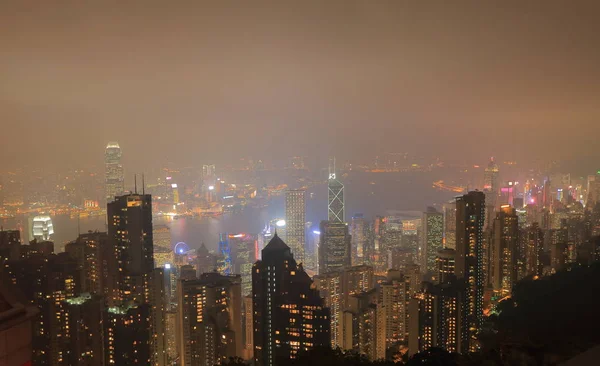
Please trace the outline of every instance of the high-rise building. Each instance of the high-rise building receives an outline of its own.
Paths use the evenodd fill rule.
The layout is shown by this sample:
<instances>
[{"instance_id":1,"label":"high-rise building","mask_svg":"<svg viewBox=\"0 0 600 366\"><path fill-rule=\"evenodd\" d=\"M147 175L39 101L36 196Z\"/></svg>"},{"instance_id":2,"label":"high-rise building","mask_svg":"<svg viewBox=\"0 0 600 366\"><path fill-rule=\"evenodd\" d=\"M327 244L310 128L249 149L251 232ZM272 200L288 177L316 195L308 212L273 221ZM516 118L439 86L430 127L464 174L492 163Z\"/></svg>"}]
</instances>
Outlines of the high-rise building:
<instances>
[{"instance_id":1,"label":"high-rise building","mask_svg":"<svg viewBox=\"0 0 600 366\"><path fill-rule=\"evenodd\" d=\"M442 284L434 285L428 282L423 282L423 289L410 301L409 355L421 352L433 347L438 347L451 352L467 353L471 345L468 329L464 329L468 324L464 317L465 312L464 307L469 307L465 295L464 281L452 280Z\"/></svg>"},{"instance_id":2,"label":"high-rise building","mask_svg":"<svg viewBox=\"0 0 600 366\"><path fill-rule=\"evenodd\" d=\"M0 264L10 260L14 261L20 259L21 255L21 250L20 230L4 230L0 228Z\"/></svg>"},{"instance_id":3,"label":"high-rise building","mask_svg":"<svg viewBox=\"0 0 600 366\"><path fill-rule=\"evenodd\" d=\"M79 296L80 292L79 280L81 277L77 263L66 253L57 254L35 254L27 258L15 261L8 261L5 267L9 275L28 300L40 310L33 324L32 337L32 365L45 365L64 364L67 360L68 347L64 344L69 340L70 329L64 321L67 311L66 300Z\"/></svg>"},{"instance_id":4,"label":"high-rise building","mask_svg":"<svg viewBox=\"0 0 600 366\"><path fill-rule=\"evenodd\" d=\"M131 303L118 306L109 307L107 316L106 331L106 359L108 364L121 365L147 365L151 364L152 357L151 352L151 336L152 332L150 318L151 310L149 304L140 304Z\"/></svg>"},{"instance_id":5,"label":"high-rise building","mask_svg":"<svg viewBox=\"0 0 600 366\"><path fill-rule=\"evenodd\" d=\"M345 223L345 212L344 189L344 185L338 180L336 174L335 159L333 156L329 161L328 191L328 221L333 222L338 222Z\"/></svg>"},{"instance_id":6,"label":"high-rise building","mask_svg":"<svg viewBox=\"0 0 600 366\"><path fill-rule=\"evenodd\" d=\"M244 339L244 359L248 360L253 359L254 345L253 339L254 335L253 322L253 303L252 294L244 297L243 301L244 301Z\"/></svg>"},{"instance_id":7,"label":"high-rise building","mask_svg":"<svg viewBox=\"0 0 600 366\"><path fill-rule=\"evenodd\" d=\"M120 145L116 142L111 142L106 146L105 153L105 195L107 203L113 201L115 197L123 193L124 187L124 174L123 167L121 163L121 159L122 155Z\"/></svg>"},{"instance_id":8,"label":"high-rise building","mask_svg":"<svg viewBox=\"0 0 600 366\"><path fill-rule=\"evenodd\" d=\"M385 310L382 304L378 304L378 292L376 288L371 290L349 296L347 304L342 316L342 335L342 349L355 352L364 355L371 360L377 360L385 358L386 342L386 327Z\"/></svg>"},{"instance_id":9,"label":"high-rise building","mask_svg":"<svg viewBox=\"0 0 600 366\"><path fill-rule=\"evenodd\" d=\"M320 295L324 300L324 304L330 311L330 330L331 348L342 347L341 330L341 320L344 304L343 305L344 297L342 291L343 271L335 271L319 275L314 277L315 286L319 291Z\"/></svg>"},{"instance_id":10,"label":"high-rise building","mask_svg":"<svg viewBox=\"0 0 600 366\"><path fill-rule=\"evenodd\" d=\"M445 283L450 281L455 275L455 261L456 253L454 249L445 248L438 251L438 254L436 259L437 265L437 274L436 279L438 283Z\"/></svg>"},{"instance_id":11,"label":"high-rise building","mask_svg":"<svg viewBox=\"0 0 600 366\"><path fill-rule=\"evenodd\" d=\"M322 221L320 225L320 230L321 236L319 250L319 274L329 273L328 272L341 270L351 265L351 238L349 234L347 225L342 222L338 222Z\"/></svg>"},{"instance_id":12,"label":"high-rise building","mask_svg":"<svg viewBox=\"0 0 600 366\"><path fill-rule=\"evenodd\" d=\"M402 275L400 271L394 270L389 270L386 281L381 283L378 288L378 303L383 309L385 321L385 334L387 348L402 341L404 341L408 332L408 306L410 298L409 283L406 278Z\"/></svg>"},{"instance_id":13,"label":"high-rise building","mask_svg":"<svg viewBox=\"0 0 600 366\"><path fill-rule=\"evenodd\" d=\"M229 234L228 238L231 249L232 263L233 273L241 275L241 279L242 297L251 294L252 278L252 269L253 265L258 259L258 244L256 234L240 233L238 234Z\"/></svg>"},{"instance_id":14,"label":"high-rise building","mask_svg":"<svg viewBox=\"0 0 600 366\"><path fill-rule=\"evenodd\" d=\"M262 259L255 264L253 273L254 347L254 361L255 365L269 366L274 365L283 365L290 359L296 358L300 351L305 351L318 347L328 347L330 343L329 309L324 306L324 302L317 290L313 288L313 283L302 267L295 262L290 248L275 234L273 238L262 252Z\"/></svg>"},{"instance_id":15,"label":"high-rise building","mask_svg":"<svg viewBox=\"0 0 600 366\"><path fill-rule=\"evenodd\" d=\"M95 232L81 233L75 241L65 244L65 250L71 257L77 261L81 274L81 291L85 293L98 294L103 294L105 285L105 271L108 269L106 263L113 258L105 258L108 251L108 234L105 232Z\"/></svg>"},{"instance_id":16,"label":"high-rise building","mask_svg":"<svg viewBox=\"0 0 600 366\"><path fill-rule=\"evenodd\" d=\"M541 260L541 256L543 251L544 233L537 223L533 223L531 226L525 229L524 237L525 247L525 276L538 276L542 275L543 264Z\"/></svg>"},{"instance_id":17,"label":"high-rise building","mask_svg":"<svg viewBox=\"0 0 600 366\"><path fill-rule=\"evenodd\" d=\"M155 366L166 366L168 363L168 341L167 312L170 307L170 303L167 291L168 289L167 282L168 278L164 268L158 267L153 270L150 280L150 289L149 293L151 308L151 315L150 319L151 323L151 364Z\"/></svg>"},{"instance_id":18,"label":"high-rise building","mask_svg":"<svg viewBox=\"0 0 600 366\"><path fill-rule=\"evenodd\" d=\"M197 275L198 279L203 273L207 273L215 271L217 267L217 262L215 256L209 252L203 242L196 252L197 255L196 260L196 267Z\"/></svg>"},{"instance_id":19,"label":"high-rise building","mask_svg":"<svg viewBox=\"0 0 600 366\"><path fill-rule=\"evenodd\" d=\"M490 268L490 282L495 292L502 296L509 295L518 279L518 260L523 254L518 252L519 234L519 228L518 217L515 209L507 205L503 205L493 221L490 245L491 247L491 257L489 262Z\"/></svg>"},{"instance_id":20,"label":"high-rise building","mask_svg":"<svg viewBox=\"0 0 600 366\"><path fill-rule=\"evenodd\" d=\"M448 248L455 249L456 245L456 203L454 199L443 205L444 215L444 246Z\"/></svg>"},{"instance_id":21,"label":"high-rise building","mask_svg":"<svg viewBox=\"0 0 600 366\"><path fill-rule=\"evenodd\" d=\"M498 166L492 157L489 162L485 170L484 175L484 185L483 190L486 196L486 201L489 206L495 207L497 200L499 192L499 180L498 176L499 174L499 170Z\"/></svg>"},{"instance_id":22,"label":"high-rise building","mask_svg":"<svg viewBox=\"0 0 600 366\"><path fill-rule=\"evenodd\" d=\"M285 204L286 220L286 242L290 247L295 259L300 263L304 263L305 259L305 231L306 215L305 190L301 189L296 190L287 190L286 193Z\"/></svg>"},{"instance_id":23,"label":"high-rise building","mask_svg":"<svg viewBox=\"0 0 600 366\"><path fill-rule=\"evenodd\" d=\"M371 255L368 244L368 222L364 218L362 214L357 214L352 217L352 220L350 226L352 257L352 265L371 264Z\"/></svg>"},{"instance_id":24,"label":"high-rise building","mask_svg":"<svg viewBox=\"0 0 600 366\"><path fill-rule=\"evenodd\" d=\"M64 352L64 364L77 365L102 366L106 364L105 334L106 312L104 297L99 295L92 295L88 293L83 293L79 296L64 300L65 311L60 313L63 327L67 336L62 339L67 352Z\"/></svg>"},{"instance_id":25,"label":"high-rise building","mask_svg":"<svg viewBox=\"0 0 600 366\"><path fill-rule=\"evenodd\" d=\"M476 349L475 337L483 322L483 298L485 285L483 231L485 216L485 196L483 192L477 191L472 191L467 194L456 198L456 262L456 277L468 284L465 300L469 303L462 308L464 313L460 316L468 322L468 327L462 327L463 331L468 332L468 337L463 337L469 340L469 347L461 349Z\"/></svg>"},{"instance_id":26,"label":"high-rise building","mask_svg":"<svg viewBox=\"0 0 600 366\"><path fill-rule=\"evenodd\" d=\"M107 209L109 245L114 249L116 265L116 286L109 295L112 299L112 304L120 304L132 302L140 304L148 302L147 295L149 284L149 278L154 268L153 251L152 204L152 200L150 194L141 194L134 193L115 197L114 201L109 203Z\"/></svg>"},{"instance_id":27,"label":"high-rise building","mask_svg":"<svg viewBox=\"0 0 600 366\"><path fill-rule=\"evenodd\" d=\"M242 310L241 279L239 275L227 276L214 272L202 274L200 278L195 280L181 280L178 287L178 301L179 305L178 324L179 353L182 366L204 366L221 364L231 357L243 357L244 349L242 323Z\"/></svg>"},{"instance_id":28,"label":"high-rise building","mask_svg":"<svg viewBox=\"0 0 600 366\"><path fill-rule=\"evenodd\" d=\"M421 246L423 255L421 264L424 271L431 274L436 272L436 257L439 250L442 249L443 243L443 235L444 223L443 214L439 212L433 207L428 207L426 212L423 213L422 224L422 242Z\"/></svg>"},{"instance_id":29,"label":"high-rise building","mask_svg":"<svg viewBox=\"0 0 600 366\"><path fill-rule=\"evenodd\" d=\"M153 253L154 263L155 267L163 267L167 264L174 264L174 257L173 246L171 245L171 241L170 228L166 225L153 225Z\"/></svg>"}]
</instances>

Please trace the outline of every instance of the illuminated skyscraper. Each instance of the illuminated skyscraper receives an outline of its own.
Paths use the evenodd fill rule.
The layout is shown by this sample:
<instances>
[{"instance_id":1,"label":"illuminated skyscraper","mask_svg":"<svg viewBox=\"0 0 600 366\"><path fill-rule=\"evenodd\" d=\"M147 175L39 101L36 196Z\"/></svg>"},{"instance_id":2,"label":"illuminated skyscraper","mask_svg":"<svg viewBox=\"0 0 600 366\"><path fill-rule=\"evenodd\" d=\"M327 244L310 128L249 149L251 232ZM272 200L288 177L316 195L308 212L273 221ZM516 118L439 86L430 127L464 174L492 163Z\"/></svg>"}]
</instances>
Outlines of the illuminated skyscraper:
<instances>
[{"instance_id":1,"label":"illuminated skyscraper","mask_svg":"<svg viewBox=\"0 0 600 366\"><path fill-rule=\"evenodd\" d=\"M124 187L124 174L123 167L121 163L121 159L122 153L119 144L116 142L111 142L106 146L105 153L105 185L106 195L105 195L107 202L112 202L115 198L117 196L123 193Z\"/></svg>"},{"instance_id":2,"label":"illuminated skyscraper","mask_svg":"<svg viewBox=\"0 0 600 366\"><path fill-rule=\"evenodd\" d=\"M338 180L336 174L335 159L333 156L329 161L328 193L328 221L333 222L345 222L344 192L344 185Z\"/></svg>"},{"instance_id":3,"label":"illuminated skyscraper","mask_svg":"<svg viewBox=\"0 0 600 366\"><path fill-rule=\"evenodd\" d=\"M296 190L290 190L286 191L285 207L286 217L286 242L290 247L295 259L300 263L304 263L305 259L305 229L306 215L305 190L301 189Z\"/></svg>"},{"instance_id":4,"label":"illuminated skyscraper","mask_svg":"<svg viewBox=\"0 0 600 366\"><path fill-rule=\"evenodd\" d=\"M106 258L105 254L108 252L108 236L106 232L88 232L90 233L80 234L76 240L65 245L65 250L71 257L77 261L81 274L81 288L83 292L94 294L103 294L105 286L105 271L107 268L106 261L113 261L113 257Z\"/></svg>"},{"instance_id":5,"label":"illuminated skyscraper","mask_svg":"<svg viewBox=\"0 0 600 366\"><path fill-rule=\"evenodd\" d=\"M170 228L165 225L153 225L153 251L154 263L155 267L163 267L167 264L174 264L174 255L173 248L171 242Z\"/></svg>"},{"instance_id":6,"label":"illuminated skyscraper","mask_svg":"<svg viewBox=\"0 0 600 366\"><path fill-rule=\"evenodd\" d=\"M444 246L448 248L455 249L456 243L456 203L454 199L443 205L444 215Z\"/></svg>"},{"instance_id":7,"label":"illuminated skyscraper","mask_svg":"<svg viewBox=\"0 0 600 366\"><path fill-rule=\"evenodd\" d=\"M493 156L489 162L485 170L484 177L484 187L483 189L486 195L486 201L489 206L493 206L495 207L499 191L499 184L498 180L499 170L498 166L495 162Z\"/></svg>"},{"instance_id":8,"label":"illuminated skyscraper","mask_svg":"<svg viewBox=\"0 0 600 366\"><path fill-rule=\"evenodd\" d=\"M142 195L134 193L115 197L114 201L109 203L107 209L109 245L114 248L116 267L115 275L116 287L112 293L106 295L113 298L115 304L134 302L139 304L148 302L147 295L149 278L154 268L153 251L152 208L151 196L147 194Z\"/></svg>"},{"instance_id":9,"label":"illuminated skyscraper","mask_svg":"<svg viewBox=\"0 0 600 366\"><path fill-rule=\"evenodd\" d=\"M524 237L525 249L525 275L528 276L532 275L534 276L538 276L542 274L543 265L541 260L541 256L543 252L544 233L537 223L533 223L532 226L525 229Z\"/></svg>"},{"instance_id":10,"label":"illuminated skyscraper","mask_svg":"<svg viewBox=\"0 0 600 366\"><path fill-rule=\"evenodd\" d=\"M475 337L483 322L483 297L485 284L483 231L485 216L485 196L483 192L473 191L456 199L456 275L458 279L464 281L467 285L465 300L469 303L463 309L462 319L466 319L468 326L461 328L463 332L469 333L460 336L465 339L469 339L469 346L460 350L476 349Z\"/></svg>"},{"instance_id":11,"label":"illuminated skyscraper","mask_svg":"<svg viewBox=\"0 0 600 366\"><path fill-rule=\"evenodd\" d=\"M421 249L423 254L421 258L421 265L425 272L435 273L436 269L436 257L439 250L442 249L443 241L443 229L444 225L443 214L439 212L432 207L428 207L427 211L423 213L422 224L422 240Z\"/></svg>"},{"instance_id":12,"label":"illuminated skyscraper","mask_svg":"<svg viewBox=\"0 0 600 366\"><path fill-rule=\"evenodd\" d=\"M355 214L352 218L350 229L352 248L352 265L369 264L371 263L371 251L368 245L368 222L364 219L362 214Z\"/></svg>"},{"instance_id":13,"label":"illuminated skyscraper","mask_svg":"<svg viewBox=\"0 0 600 366\"><path fill-rule=\"evenodd\" d=\"M378 290L378 304L383 307L383 311L385 315L385 323L386 345L389 347L401 341L405 340L406 334L408 334L408 306L410 298L409 281L402 275L400 271L388 270L387 280L379 285Z\"/></svg>"},{"instance_id":14,"label":"illuminated skyscraper","mask_svg":"<svg viewBox=\"0 0 600 366\"><path fill-rule=\"evenodd\" d=\"M319 274L329 273L328 272L341 270L351 265L351 238L348 231L348 226L342 222L336 222L322 221L320 225L320 230L321 236L319 248Z\"/></svg>"},{"instance_id":15,"label":"illuminated skyscraper","mask_svg":"<svg viewBox=\"0 0 600 366\"><path fill-rule=\"evenodd\" d=\"M518 249L519 239L519 228L518 217L515 209L509 206L502 206L500 211L496 213L492 228L490 247L491 257L489 262L490 268L490 282L494 290L498 293L503 296L509 295L518 279L518 259L525 253L519 253Z\"/></svg>"},{"instance_id":16,"label":"illuminated skyscraper","mask_svg":"<svg viewBox=\"0 0 600 366\"><path fill-rule=\"evenodd\" d=\"M241 278L237 276L225 276L218 273L203 273L199 279L191 280L181 280L178 287L178 301L179 305L178 322L180 326L178 331L179 351L182 366L193 366L216 365L222 364L231 357L242 357L244 348L242 329L242 311Z\"/></svg>"},{"instance_id":17,"label":"illuminated skyscraper","mask_svg":"<svg viewBox=\"0 0 600 366\"><path fill-rule=\"evenodd\" d=\"M255 263L253 271L253 283L252 290L253 294L254 328L254 364L260 366L285 365L287 360L296 358L299 352L308 351L316 347L330 347L330 337L329 309L324 306L324 302L317 290L313 288L313 282L301 266L296 263L290 249L276 234L262 252L262 260Z\"/></svg>"}]
</instances>

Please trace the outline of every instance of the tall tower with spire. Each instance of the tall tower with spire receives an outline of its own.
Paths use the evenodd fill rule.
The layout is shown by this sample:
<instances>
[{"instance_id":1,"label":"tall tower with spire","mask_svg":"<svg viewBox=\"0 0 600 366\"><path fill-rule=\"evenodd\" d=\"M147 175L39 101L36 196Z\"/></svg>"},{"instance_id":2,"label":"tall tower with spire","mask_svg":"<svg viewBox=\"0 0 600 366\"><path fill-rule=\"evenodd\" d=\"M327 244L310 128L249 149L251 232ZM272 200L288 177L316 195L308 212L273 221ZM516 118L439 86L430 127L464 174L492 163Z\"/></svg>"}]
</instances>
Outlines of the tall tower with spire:
<instances>
[{"instance_id":1,"label":"tall tower with spire","mask_svg":"<svg viewBox=\"0 0 600 366\"><path fill-rule=\"evenodd\" d=\"M330 157L329 162L328 191L328 222L345 222L344 192L344 185L338 180L336 176L335 157Z\"/></svg>"},{"instance_id":2,"label":"tall tower with spire","mask_svg":"<svg viewBox=\"0 0 600 366\"><path fill-rule=\"evenodd\" d=\"M487 205L495 207L499 190L498 181L499 170L498 166L495 161L494 157L491 157L487 167L486 167L484 175L484 187L483 191L485 192Z\"/></svg>"}]
</instances>

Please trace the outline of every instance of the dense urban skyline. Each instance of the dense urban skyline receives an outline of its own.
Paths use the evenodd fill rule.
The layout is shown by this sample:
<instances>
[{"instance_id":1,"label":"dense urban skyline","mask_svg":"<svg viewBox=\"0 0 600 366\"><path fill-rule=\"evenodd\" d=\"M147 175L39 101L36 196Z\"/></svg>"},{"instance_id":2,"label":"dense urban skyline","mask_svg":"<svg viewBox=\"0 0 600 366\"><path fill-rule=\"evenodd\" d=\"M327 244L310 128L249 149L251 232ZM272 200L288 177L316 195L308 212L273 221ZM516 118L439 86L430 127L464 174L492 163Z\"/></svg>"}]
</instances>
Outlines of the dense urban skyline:
<instances>
[{"instance_id":1,"label":"dense urban skyline","mask_svg":"<svg viewBox=\"0 0 600 366\"><path fill-rule=\"evenodd\" d=\"M468 154L503 155L510 160L561 159L594 165L593 131L597 131L600 51L595 46L600 27L596 21L598 2L584 0L567 6L558 2L433 4L386 2L305 2L293 5L268 2L249 4L180 1L176 4L132 1L125 4L37 4L32 8L18 1L3 2L0 20L7 30L0 35L3 52L0 77L0 118L14 136L0 147L3 166L47 164L52 166L102 164L94 152L109 141L118 140L124 147L124 163L146 169L150 161L196 163L198 159L223 163L241 156L272 157L274 151L285 151L292 155L331 155L360 157L367 148L379 153L397 150L438 155L460 161ZM454 142L468 130L472 143L458 145Z\"/></svg>"},{"instance_id":2,"label":"dense urban skyline","mask_svg":"<svg viewBox=\"0 0 600 366\"><path fill-rule=\"evenodd\" d=\"M452 366L546 364L576 365L600 352L599 314L600 268L600 155L597 145L600 87L597 3L415 3L393 1L217 2L132 1L118 4L68 3L32 6L18 1L0 5L0 22L10 31L1 33L0 82L0 117L4 139L0 146L0 366L82 365L235 366L447 365Z\"/></svg>"}]
</instances>

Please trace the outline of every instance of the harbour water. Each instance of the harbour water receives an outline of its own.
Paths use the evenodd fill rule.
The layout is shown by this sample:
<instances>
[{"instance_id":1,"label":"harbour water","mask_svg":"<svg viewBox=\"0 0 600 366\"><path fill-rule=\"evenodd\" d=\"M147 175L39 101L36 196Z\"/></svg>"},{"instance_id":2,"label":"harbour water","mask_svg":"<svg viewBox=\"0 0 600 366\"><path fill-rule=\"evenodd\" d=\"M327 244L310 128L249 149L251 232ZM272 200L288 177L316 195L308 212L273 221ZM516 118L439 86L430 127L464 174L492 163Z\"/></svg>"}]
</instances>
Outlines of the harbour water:
<instances>
[{"instance_id":1,"label":"harbour water","mask_svg":"<svg viewBox=\"0 0 600 366\"><path fill-rule=\"evenodd\" d=\"M403 212L408 216L416 216L428 206L443 203L457 194L433 188L432 183L440 178L439 173L426 172L372 173L352 172L341 179L345 186L346 222L356 213L362 213L367 219L377 215L393 215ZM172 243L185 242L191 248L198 248L202 242L210 249L217 249L219 233L239 233L243 232L258 233L272 218L284 218L284 196L278 196L271 199L268 207L264 208L247 207L240 212L228 213L218 217L186 218L175 219L160 217L154 219L154 224L165 224L170 227ZM90 217L78 219L67 216L52 216L55 233L53 239L56 251L61 251L65 243L76 238L78 232L86 232L90 230L106 231L105 217ZM317 228L320 221L327 218L327 184L321 184L310 188L307 192L307 221L311 222L313 228ZM25 233L29 230L26 216L17 218L0 220L0 224L6 229L13 229L19 225ZM294 187L294 182L289 182L290 187Z\"/></svg>"}]
</instances>

